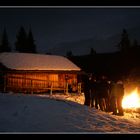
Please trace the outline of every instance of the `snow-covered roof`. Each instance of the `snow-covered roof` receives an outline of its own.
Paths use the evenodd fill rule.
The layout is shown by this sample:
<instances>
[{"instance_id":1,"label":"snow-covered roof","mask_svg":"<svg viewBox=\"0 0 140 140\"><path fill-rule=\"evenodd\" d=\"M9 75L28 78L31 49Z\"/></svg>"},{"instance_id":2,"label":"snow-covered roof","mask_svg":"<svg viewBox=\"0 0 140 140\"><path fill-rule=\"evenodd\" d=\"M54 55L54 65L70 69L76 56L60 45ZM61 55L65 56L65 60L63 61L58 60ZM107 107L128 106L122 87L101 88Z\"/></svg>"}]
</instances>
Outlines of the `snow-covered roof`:
<instances>
[{"instance_id":1,"label":"snow-covered roof","mask_svg":"<svg viewBox=\"0 0 140 140\"><path fill-rule=\"evenodd\" d=\"M81 69L68 59L66 57L54 55L36 54L29 53L25 53L9 52L3 52L5 53L0 53L0 62L8 68L12 69L21 70L62 70L69 71L73 70L80 71Z\"/></svg>"}]
</instances>

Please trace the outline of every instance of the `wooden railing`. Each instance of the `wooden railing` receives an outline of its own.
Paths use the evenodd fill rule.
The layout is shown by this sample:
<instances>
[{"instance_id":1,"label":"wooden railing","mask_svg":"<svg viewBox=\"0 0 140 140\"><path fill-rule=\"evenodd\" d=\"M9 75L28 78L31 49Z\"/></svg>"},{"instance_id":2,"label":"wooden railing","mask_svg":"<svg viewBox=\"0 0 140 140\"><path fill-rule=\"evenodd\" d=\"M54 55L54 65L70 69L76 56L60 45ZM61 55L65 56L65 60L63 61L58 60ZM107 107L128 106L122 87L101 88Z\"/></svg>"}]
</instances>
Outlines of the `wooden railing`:
<instances>
[{"instance_id":1,"label":"wooden railing","mask_svg":"<svg viewBox=\"0 0 140 140\"><path fill-rule=\"evenodd\" d=\"M50 91L50 93L51 93L56 90L60 90L64 92L68 91L67 90L66 87L67 89L67 84L65 82L55 81L44 80L36 79L28 78L13 76L9 76L5 77L4 89L5 91L22 92L32 92L30 93L39 92L46 92Z\"/></svg>"}]
</instances>

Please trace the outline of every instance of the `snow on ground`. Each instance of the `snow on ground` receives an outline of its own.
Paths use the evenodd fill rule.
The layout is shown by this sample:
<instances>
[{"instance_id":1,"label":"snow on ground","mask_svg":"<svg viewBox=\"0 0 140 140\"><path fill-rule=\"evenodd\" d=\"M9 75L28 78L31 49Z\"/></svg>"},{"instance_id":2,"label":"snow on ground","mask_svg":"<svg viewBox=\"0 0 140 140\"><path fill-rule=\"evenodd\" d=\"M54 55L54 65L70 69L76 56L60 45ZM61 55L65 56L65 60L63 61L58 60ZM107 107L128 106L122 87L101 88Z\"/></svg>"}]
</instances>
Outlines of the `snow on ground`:
<instances>
[{"instance_id":1,"label":"snow on ground","mask_svg":"<svg viewBox=\"0 0 140 140\"><path fill-rule=\"evenodd\" d=\"M115 134L121 133L125 134L129 134L133 133L135 134L140 133L140 114L136 113L127 113L125 112L124 116L116 116L109 113L103 112L99 110L85 106L83 104L84 99L82 95L81 96L69 95L65 95L55 94L51 96L49 95L35 95L4 93L0 93L0 133L73 133L87 133L85 134L91 133L96 134L100 133Z\"/></svg>"}]
</instances>

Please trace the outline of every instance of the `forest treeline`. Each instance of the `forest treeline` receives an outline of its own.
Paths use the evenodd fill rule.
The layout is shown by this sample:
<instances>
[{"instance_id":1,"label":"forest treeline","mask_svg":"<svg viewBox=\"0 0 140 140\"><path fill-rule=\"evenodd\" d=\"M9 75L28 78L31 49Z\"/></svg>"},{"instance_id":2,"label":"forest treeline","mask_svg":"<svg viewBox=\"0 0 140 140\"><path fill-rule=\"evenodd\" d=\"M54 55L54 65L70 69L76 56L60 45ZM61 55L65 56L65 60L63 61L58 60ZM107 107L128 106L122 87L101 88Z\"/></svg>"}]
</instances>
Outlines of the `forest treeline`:
<instances>
[{"instance_id":1,"label":"forest treeline","mask_svg":"<svg viewBox=\"0 0 140 140\"><path fill-rule=\"evenodd\" d=\"M21 26L16 35L16 40L14 44L14 50L12 50L12 47L9 41L8 36L6 29L7 28L4 28L1 39L0 46L0 52L11 52L13 51L27 53L37 53L36 48L35 42L31 28L30 28L28 32L26 32L23 26Z\"/></svg>"},{"instance_id":2,"label":"forest treeline","mask_svg":"<svg viewBox=\"0 0 140 140\"><path fill-rule=\"evenodd\" d=\"M89 53L90 54L79 56L74 56L71 51L67 53L67 57L81 68L88 73L92 73L96 76L106 75L109 79L130 79L134 81L139 81L140 83L140 45L139 45L137 40L131 40L126 30L127 29L123 29L120 39L120 40L116 46L118 49L118 51L111 53L96 53L96 52L92 47L91 49Z\"/></svg>"}]
</instances>

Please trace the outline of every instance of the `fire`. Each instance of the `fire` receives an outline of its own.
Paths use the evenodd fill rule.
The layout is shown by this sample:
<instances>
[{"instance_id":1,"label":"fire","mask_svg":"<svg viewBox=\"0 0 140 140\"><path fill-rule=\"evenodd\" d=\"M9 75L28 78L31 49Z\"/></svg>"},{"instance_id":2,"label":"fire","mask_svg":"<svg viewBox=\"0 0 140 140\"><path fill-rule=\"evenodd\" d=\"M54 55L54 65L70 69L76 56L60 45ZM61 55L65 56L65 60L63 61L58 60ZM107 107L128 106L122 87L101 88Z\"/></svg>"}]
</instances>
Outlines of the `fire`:
<instances>
[{"instance_id":1,"label":"fire","mask_svg":"<svg viewBox=\"0 0 140 140\"><path fill-rule=\"evenodd\" d=\"M133 92L128 95L124 96L123 100L122 101L122 107L125 109L133 109L140 108L140 96L139 96L137 88L133 91Z\"/></svg>"}]
</instances>

